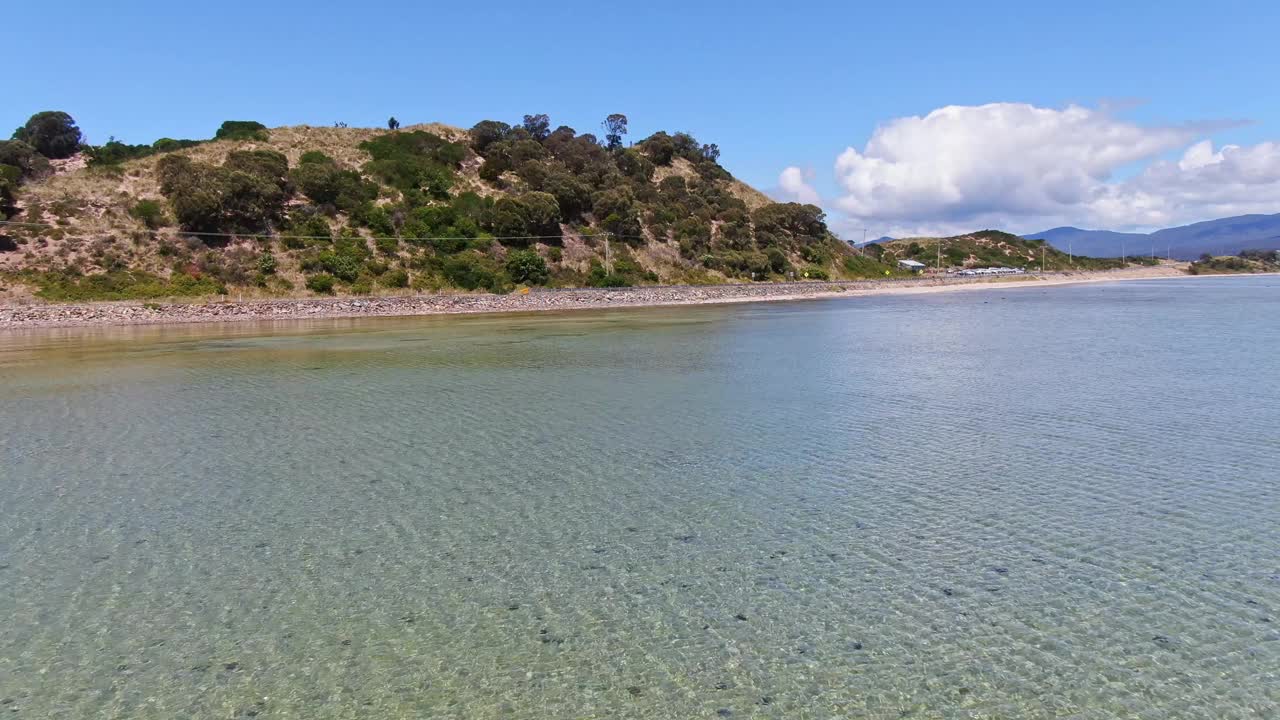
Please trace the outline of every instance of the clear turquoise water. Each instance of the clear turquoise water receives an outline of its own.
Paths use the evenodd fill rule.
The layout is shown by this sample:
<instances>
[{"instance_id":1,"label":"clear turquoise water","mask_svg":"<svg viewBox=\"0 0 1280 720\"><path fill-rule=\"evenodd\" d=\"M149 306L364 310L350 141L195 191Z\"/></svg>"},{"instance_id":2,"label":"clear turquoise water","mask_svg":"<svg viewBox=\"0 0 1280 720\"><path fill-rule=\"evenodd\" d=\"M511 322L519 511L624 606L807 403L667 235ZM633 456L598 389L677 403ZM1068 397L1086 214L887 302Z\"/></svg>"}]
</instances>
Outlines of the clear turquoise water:
<instances>
[{"instance_id":1,"label":"clear turquoise water","mask_svg":"<svg viewBox=\"0 0 1280 720\"><path fill-rule=\"evenodd\" d=\"M721 718L1263 718L1280 714L1280 280L1227 278L775 304L549 315L0 334L0 713L16 718Z\"/></svg>"}]
</instances>

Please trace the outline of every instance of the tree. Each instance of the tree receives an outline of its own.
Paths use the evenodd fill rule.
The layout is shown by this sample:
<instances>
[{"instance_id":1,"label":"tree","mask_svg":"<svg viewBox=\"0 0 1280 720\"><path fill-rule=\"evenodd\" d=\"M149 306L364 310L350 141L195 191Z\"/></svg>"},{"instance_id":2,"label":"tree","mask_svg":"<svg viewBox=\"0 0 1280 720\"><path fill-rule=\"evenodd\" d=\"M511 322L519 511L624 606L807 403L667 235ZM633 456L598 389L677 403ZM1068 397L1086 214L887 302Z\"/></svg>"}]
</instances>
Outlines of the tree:
<instances>
[{"instance_id":1,"label":"tree","mask_svg":"<svg viewBox=\"0 0 1280 720\"><path fill-rule=\"evenodd\" d=\"M514 282L531 285L541 285L546 283L550 278L549 270L544 259L536 252L532 250L515 250L508 254L505 266L508 274Z\"/></svg>"},{"instance_id":2,"label":"tree","mask_svg":"<svg viewBox=\"0 0 1280 720\"><path fill-rule=\"evenodd\" d=\"M641 148L651 159L654 163L660 166L670 165L676 153L676 145L674 140L667 132L660 131L639 143Z\"/></svg>"},{"instance_id":3,"label":"tree","mask_svg":"<svg viewBox=\"0 0 1280 720\"><path fill-rule=\"evenodd\" d=\"M555 196L545 192L532 191L515 196L505 196L497 200L489 217L489 227L505 244L522 246L529 244L533 240L533 236L546 237L558 236L560 232L559 223L562 214Z\"/></svg>"},{"instance_id":4,"label":"tree","mask_svg":"<svg viewBox=\"0 0 1280 720\"><path fill-rule=\"evenodd\" d=\"M469 133L471 140L471 147L478 154L485 156L487 148L494 143L508 139L511 131L511 126L503 122L491 120L482 120L472 127Z\"/></svg>"},{"instance_id":5,"label":"tree","mask_svg":"<svg viewBox=\"0 0 1280 720\"><path fill-rule=\"evenodd\" d=\"M522 127L528 132L532 139L542 143L550 134L550 125L549 116L545 114L537 114L535 115L524 115L523 120Z\"/></svg>"},{"instance_id":6,"label":"tree","mask_svg":"<svg viewBox=\"0 0 1280 720\"><path fill-rule=\"evenodd\" d=\"M389 129L393 131L399 129L400 125L399 121L393 116L389 118L387 125Z\"/></svg>"},{"instance_id":7,"label":"tree","mask_svg":"<svg viewBox=\"0 0 1280 720\"><path fill-rule=\"evenodd\" d=\"M717 162L720 155L720 150L717 144L703 144L701 151L702 157L706 160L712 162Z\"/></svg>"},{"instance_id":8,"label":"tree","mask_svg":"<svg viewBox=\"0 0 1280 720\"><path fill-rule=\"evenodd\" d=\"M378 191L377 184L365 180L355 171L342 169L334 160L316 150L303 154L299 166L290 172L290 180L312 203L330 210L351 211L365 203L376 199Z\"/></svg>"},{"instance_id":9,"label":"tree","mask_svg":"<svg viewBox=\"0 0 1280 720\"><path fill-rule=\"evenodd\" d=\"M71 157L79 151L82 139L81 132L70 115L61 111L43 111L31 116L25 125L14 132L13 139L30 145L47 158L60 159Z\"/></svg>"},{"instance_id":10,"label":"tree","mask_svg":"<svg viewBox=\"0 0 1280 720\"><path fill-rule=\"evenodd\" d=\"M278 223L283 217L285 203L289 194L286 159L281 154L271 151L244 151L230 153L224 166L195 162L183 156L167 155L156 164L162 192L169 200L177 219L185 230L210 232L258 232Z\"/></svg>"},{"instance_id":11,"label":"tree","mask_svg":"<svg viewBox=\"0 0 1280 720\"><path fill-rule=\"evenodd\" d=\"M602 125L605 131L606 146L610 149L618 149L622 147L622 138L627 132L628 119L624 114L616 113L608 115Z\"/></svg>"}]
</instances>

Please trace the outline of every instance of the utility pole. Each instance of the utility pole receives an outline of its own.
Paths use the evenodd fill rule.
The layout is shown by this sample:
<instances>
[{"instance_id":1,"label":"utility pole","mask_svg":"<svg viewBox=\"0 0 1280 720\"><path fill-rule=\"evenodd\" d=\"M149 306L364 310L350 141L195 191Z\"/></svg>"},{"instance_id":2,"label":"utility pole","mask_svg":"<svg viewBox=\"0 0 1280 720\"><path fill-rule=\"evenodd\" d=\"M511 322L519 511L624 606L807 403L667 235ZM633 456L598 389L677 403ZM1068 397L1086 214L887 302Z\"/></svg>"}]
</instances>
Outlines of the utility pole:
<instances>
[{"instance_id":1,"label":"utility pole","mask_svg":"<svg viewBox=\"0 0 1280 720\"><path fill-rule=\"evenodd\" d=\"M937 268L940 272L942 268L941 261L941 238L939 238L937 242Z\"/></svg>"},{"instance_id":2,"label":"utility pole","mask_svg":"<svg viewBox=\"0 0 1280 720\"><path fill-rule=\"evenodd\" d=\"M1048 242L1042 241L1041 273L1042 275L1045 271L1045 248Z\"/></svg>"},{"instance_id":3,"label":"utility pole","mask_svg":"<svg viewBox=\"0 0 1280 720\"><path fill-rule=\"evenodd\" d=\"M612 268L610 248L610 233L605 233L605 267L607 275L612 275Z\"/></svg>"},{"instance_id":4,"label":"utility pole","mask_svg":"<svg viewBox=\"0 0 1280 720\"><path fill-rule=\"evenodd\" d=\"M1069 240L1069 264L1074 268L1073 249L1073 242Z\"/></svg>"}]
</instances>

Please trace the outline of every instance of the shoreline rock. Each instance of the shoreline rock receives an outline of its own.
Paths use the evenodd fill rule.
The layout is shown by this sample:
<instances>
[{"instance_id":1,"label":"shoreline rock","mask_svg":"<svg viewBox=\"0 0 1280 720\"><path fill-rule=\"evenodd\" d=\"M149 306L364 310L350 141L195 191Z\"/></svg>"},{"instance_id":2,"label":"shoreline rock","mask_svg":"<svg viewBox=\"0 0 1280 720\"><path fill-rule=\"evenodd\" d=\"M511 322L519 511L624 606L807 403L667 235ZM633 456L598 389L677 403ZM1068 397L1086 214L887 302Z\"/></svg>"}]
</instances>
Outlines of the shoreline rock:
<instances>
[{"instance_id":1,"label":"shoreline rock","mask_svg":"<svg viewBox=\"0 0 1280 720\"><path fill-rule=\"evenodd\" d=\"M528 312L812 299L902 291L915 292L962 286L1008 286L1014 283L982 278L922 277L900 279L741 284L705 286L650 286L610 289L539 289L506 295L449 293L419 295L306 298L162 303L134 301L69 304L32 302L0 305L0 330L37 328L312 319ZM1136 275L1118 272L1106 277L1108 273L1069 273L1017 276L1016 284L1059 283L1106 279L1133 279Z\"/></svg>"}]
</instances>

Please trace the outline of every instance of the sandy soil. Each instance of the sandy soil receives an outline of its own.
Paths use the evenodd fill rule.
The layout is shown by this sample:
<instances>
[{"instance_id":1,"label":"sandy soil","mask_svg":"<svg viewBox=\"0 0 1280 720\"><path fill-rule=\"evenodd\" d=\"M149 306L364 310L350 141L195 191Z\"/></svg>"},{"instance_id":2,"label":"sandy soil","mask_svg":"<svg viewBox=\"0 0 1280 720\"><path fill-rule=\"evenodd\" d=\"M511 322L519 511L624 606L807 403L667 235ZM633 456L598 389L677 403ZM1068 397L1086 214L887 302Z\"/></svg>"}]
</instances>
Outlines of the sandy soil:
<instances>
[{"instance_id":1,"label":"sandy soil","mask_svg":"<svg viewBox=\"0 0 1280 720\"><path fill-rule=\"evenodd\" d=\"M335 318L542 311L778 301L891 294L914 294L998 288L1043 287L1071 284L1127 280L1186 277L1184 263L1167 263L1159 266L1100 272L1058 273L998 278L927 277L879 280L701 286L663 286L614 289L539 290L505 295L475 294L440 294L403 296L316 298L231 302L221 301L158 303L125 302L113 303L59 304L29 302L0 304L0 330L30 328Z\"/></svg>"}]
</instances>

